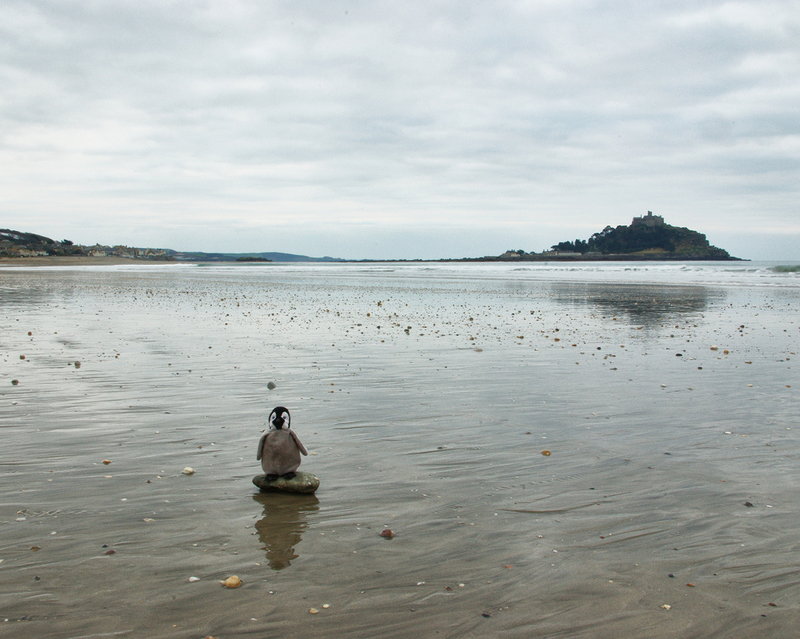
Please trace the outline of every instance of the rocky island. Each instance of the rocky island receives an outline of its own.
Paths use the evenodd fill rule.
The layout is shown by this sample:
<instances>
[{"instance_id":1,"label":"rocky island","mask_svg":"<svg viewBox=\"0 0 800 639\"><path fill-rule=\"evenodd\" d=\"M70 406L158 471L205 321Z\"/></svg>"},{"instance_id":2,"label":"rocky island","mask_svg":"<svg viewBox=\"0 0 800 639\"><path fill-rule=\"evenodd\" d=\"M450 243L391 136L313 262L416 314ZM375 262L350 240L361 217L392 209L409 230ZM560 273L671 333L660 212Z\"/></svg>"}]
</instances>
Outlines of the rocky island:
<instances>
[{"instance_id":1,"label":"rocky island","mask_svg":"<svg viewBox=\"0 0 800 639\"><path fill-rule=\"evenodd\" d=\"M586 240L563 241L540 253L528 253L522 250L510 250L499 256L479 258L488 261L533 261L556 260L591 261L692 260L738 260L742 258L733 257L725 250L710 244L704 234L684 227L677 227L667 224L661 216L648 211L646 215L634 217L630 225L607 226Z\"/></svg>"}]
</instances>

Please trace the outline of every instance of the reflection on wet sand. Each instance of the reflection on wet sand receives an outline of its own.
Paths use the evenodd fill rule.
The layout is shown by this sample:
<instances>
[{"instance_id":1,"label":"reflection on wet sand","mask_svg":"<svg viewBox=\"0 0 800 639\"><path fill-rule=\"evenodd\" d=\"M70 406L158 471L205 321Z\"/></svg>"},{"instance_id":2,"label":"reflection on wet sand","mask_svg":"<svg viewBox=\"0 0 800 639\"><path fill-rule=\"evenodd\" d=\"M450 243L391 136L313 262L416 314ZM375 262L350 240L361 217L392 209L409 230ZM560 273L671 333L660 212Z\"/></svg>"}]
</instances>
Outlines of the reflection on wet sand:
<instances>
[{"instance_id":1,"label":"reflection on wet sand","mask_svg":"<svg viewBox=\"0 0 800 639\"><path fill-rule=\"evenodd\" d=\"M451 280L423 270L347 275L354 266L334 264L281 273L281 268L171 267L169 272L5 273L0 285L19 292L0 296L0 465L5 480L0 485L0 604L4 629L17 639L118 636L164 639L196 637L509 637L789 637L796 634L800 597L796 468L800 459L797 352L799 286L792 288L671 284L520 281L514 273L470 280L473 271L458 266ZM307 461L328 487L318 498L256 492L248 479L259 470L252 449L265 409L279 403L291 407L315 456ZM24 303L24 288L71 293ZM238 573L245 586L228 592L217 581ZM384 525L398 532L391 542L379 536Z\"/></svg>"},{"instance_id":2,"label":"reflection on wet sand","mask_svg":"<svg viewBox=\"0 0 800 639\"><path fill-rule=\"evenodd\" d=\"M314 495L294 495L274 493L266 494L260 493L253 496L254 500L262 504L264 516L256 522L255 527L266 554L269 565L273 570L280 570L289 566L292 560L299 556L294 549L302 539L302 534L308 526L307 515L319 510L319 500Z\"/></svg>"},{"instance_id":3,"label":"reflection on wet sand","mask_svg":"<svg viewBox=\"0 0 800 639\"><path fill-rule=\"evenodd\" d=\"M550 286L553 301L568 305L587 305L595 307L604 314L627 315L632 322L647 326L656 325L682 316L705 312L711 302L719 303L725 296L725 291L720 289L712 289L702 286L668 286L630 285L624 286L601 283L554 283Z\"/></svg>"}]
</instances>

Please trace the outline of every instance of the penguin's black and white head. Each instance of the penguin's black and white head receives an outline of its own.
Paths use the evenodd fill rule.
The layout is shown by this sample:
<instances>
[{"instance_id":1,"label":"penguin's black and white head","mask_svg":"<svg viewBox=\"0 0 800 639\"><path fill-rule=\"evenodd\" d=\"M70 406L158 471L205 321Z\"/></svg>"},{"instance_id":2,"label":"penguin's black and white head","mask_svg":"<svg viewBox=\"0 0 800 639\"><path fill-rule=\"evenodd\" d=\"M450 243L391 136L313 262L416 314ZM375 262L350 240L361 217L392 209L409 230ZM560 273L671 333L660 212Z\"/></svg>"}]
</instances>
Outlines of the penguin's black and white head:
<instances>
[{"instance_id":1,"label":"penguin's black and white head","mask_svg":"<svg viewBox=\"0 0 800 639\"><path fill-rule=\"evenodd\" d=\"M281 429L285 426L287 429L290 428L291 417L288 409L282 406L277 406L272 411L268 420L270 428Z\"/></svg>"}]
</instances>

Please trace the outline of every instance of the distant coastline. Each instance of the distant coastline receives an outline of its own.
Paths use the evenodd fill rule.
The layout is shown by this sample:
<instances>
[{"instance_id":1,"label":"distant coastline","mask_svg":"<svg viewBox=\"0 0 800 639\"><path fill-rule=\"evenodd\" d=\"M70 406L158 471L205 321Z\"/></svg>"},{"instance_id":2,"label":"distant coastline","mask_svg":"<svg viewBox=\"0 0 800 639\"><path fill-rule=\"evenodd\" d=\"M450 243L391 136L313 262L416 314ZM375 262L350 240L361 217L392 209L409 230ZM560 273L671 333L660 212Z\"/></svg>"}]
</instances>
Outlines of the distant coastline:
<instances>
[{"instance_id":1,"label":"distant coastline","mask_svg":"<svg viewBox=\"0 0 800 639\"><path fill-rule=\"evenodd\" d=\"M665 257L659 258L615 255L578 257L560 256L545 257L538 254L517 259L506 259L499 257L419 259L368 259L350 260L342 259L325 263L353 264L454 263L517 263L536 262L543 263L554 262L577 263L600 262L656 262L671 261L675 262L698 261L751 261L744 258L711 259L680 257ZM0 257L0 266L6 267L57 266L109 266L150 264L155 265L220 264L240 265L244 267L292 263L271 261L251 260L208 261L198 260L147 260L131 258L79 256L40 256L38 257ZM293 263L308 263L301 261L297 261Z\"/></svg>"},{"instance_id":2,"label":"distant coastline","mask_svg":"<svg viewBox=\"0 0 800 639\"><path fill-rule=\"evenodd\" d=\"M105 266L148 263L153 261L138 260L133 258L109 257L98 257L79 255L81 256L42 256L8 257L0 256L0 266L17 266L21 267L30 266L84 266L88 265L99 266ZM164 261L159 263L169 264L175 262L168 262Z\"/></svg>"},{"instance_id":3,"label":"distant coastline","mask_svg":"<svg viewBox=\"0 0 800 639\"><path fill-rule=\"evenodd\" d=\"M103 245L81 246L67 240L56 241L42 235L0 228L0 264L9 265L100 264L129 264L135 262L182 263L198 263L345 262L361 263L378 262L543 262L560 261L566 262L653 261L743 261L724 250L710 244L704 234L684 227L677 227L667 224L661 216L648 211L646 215L634 217L629 225L607 226L586 240L563 241L542 252L528 252L522 249L510 250L494 256L428 259L349 259L330 257L315 257L277 252L219 253L192 252L161 249Z\"/></svg>"}]
</instances>

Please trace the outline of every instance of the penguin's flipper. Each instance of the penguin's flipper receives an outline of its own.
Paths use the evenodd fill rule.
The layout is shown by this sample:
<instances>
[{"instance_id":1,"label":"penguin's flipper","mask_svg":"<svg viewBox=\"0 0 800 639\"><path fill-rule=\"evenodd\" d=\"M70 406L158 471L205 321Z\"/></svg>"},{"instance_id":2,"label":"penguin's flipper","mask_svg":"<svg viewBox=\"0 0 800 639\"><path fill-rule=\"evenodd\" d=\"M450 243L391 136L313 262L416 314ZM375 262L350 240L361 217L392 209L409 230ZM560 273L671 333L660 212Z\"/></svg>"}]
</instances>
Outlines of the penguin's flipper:
<instances>
[{"instance_id":1,"label":"penguin's flipper","mask_svg":"<svg viewBox=\"0 0 800 639\"><path fill-rule=\"evenodd\" d=\"M257 460L260 461L262 457L262 453L265 440L267 436L266 432L260 439L259 441L257 455Z\"/></svg>"},{"instance_id":2,"label":"penguin's flipper","mask_svg":"<svg viewBox=\"0 0 800 639\"><path fill-rule=\"evenodd\" d=\"M308 452L294 431L289 431L292 437L300 452L305 456L307 456Z\"/></svg>"}]
</instances>

